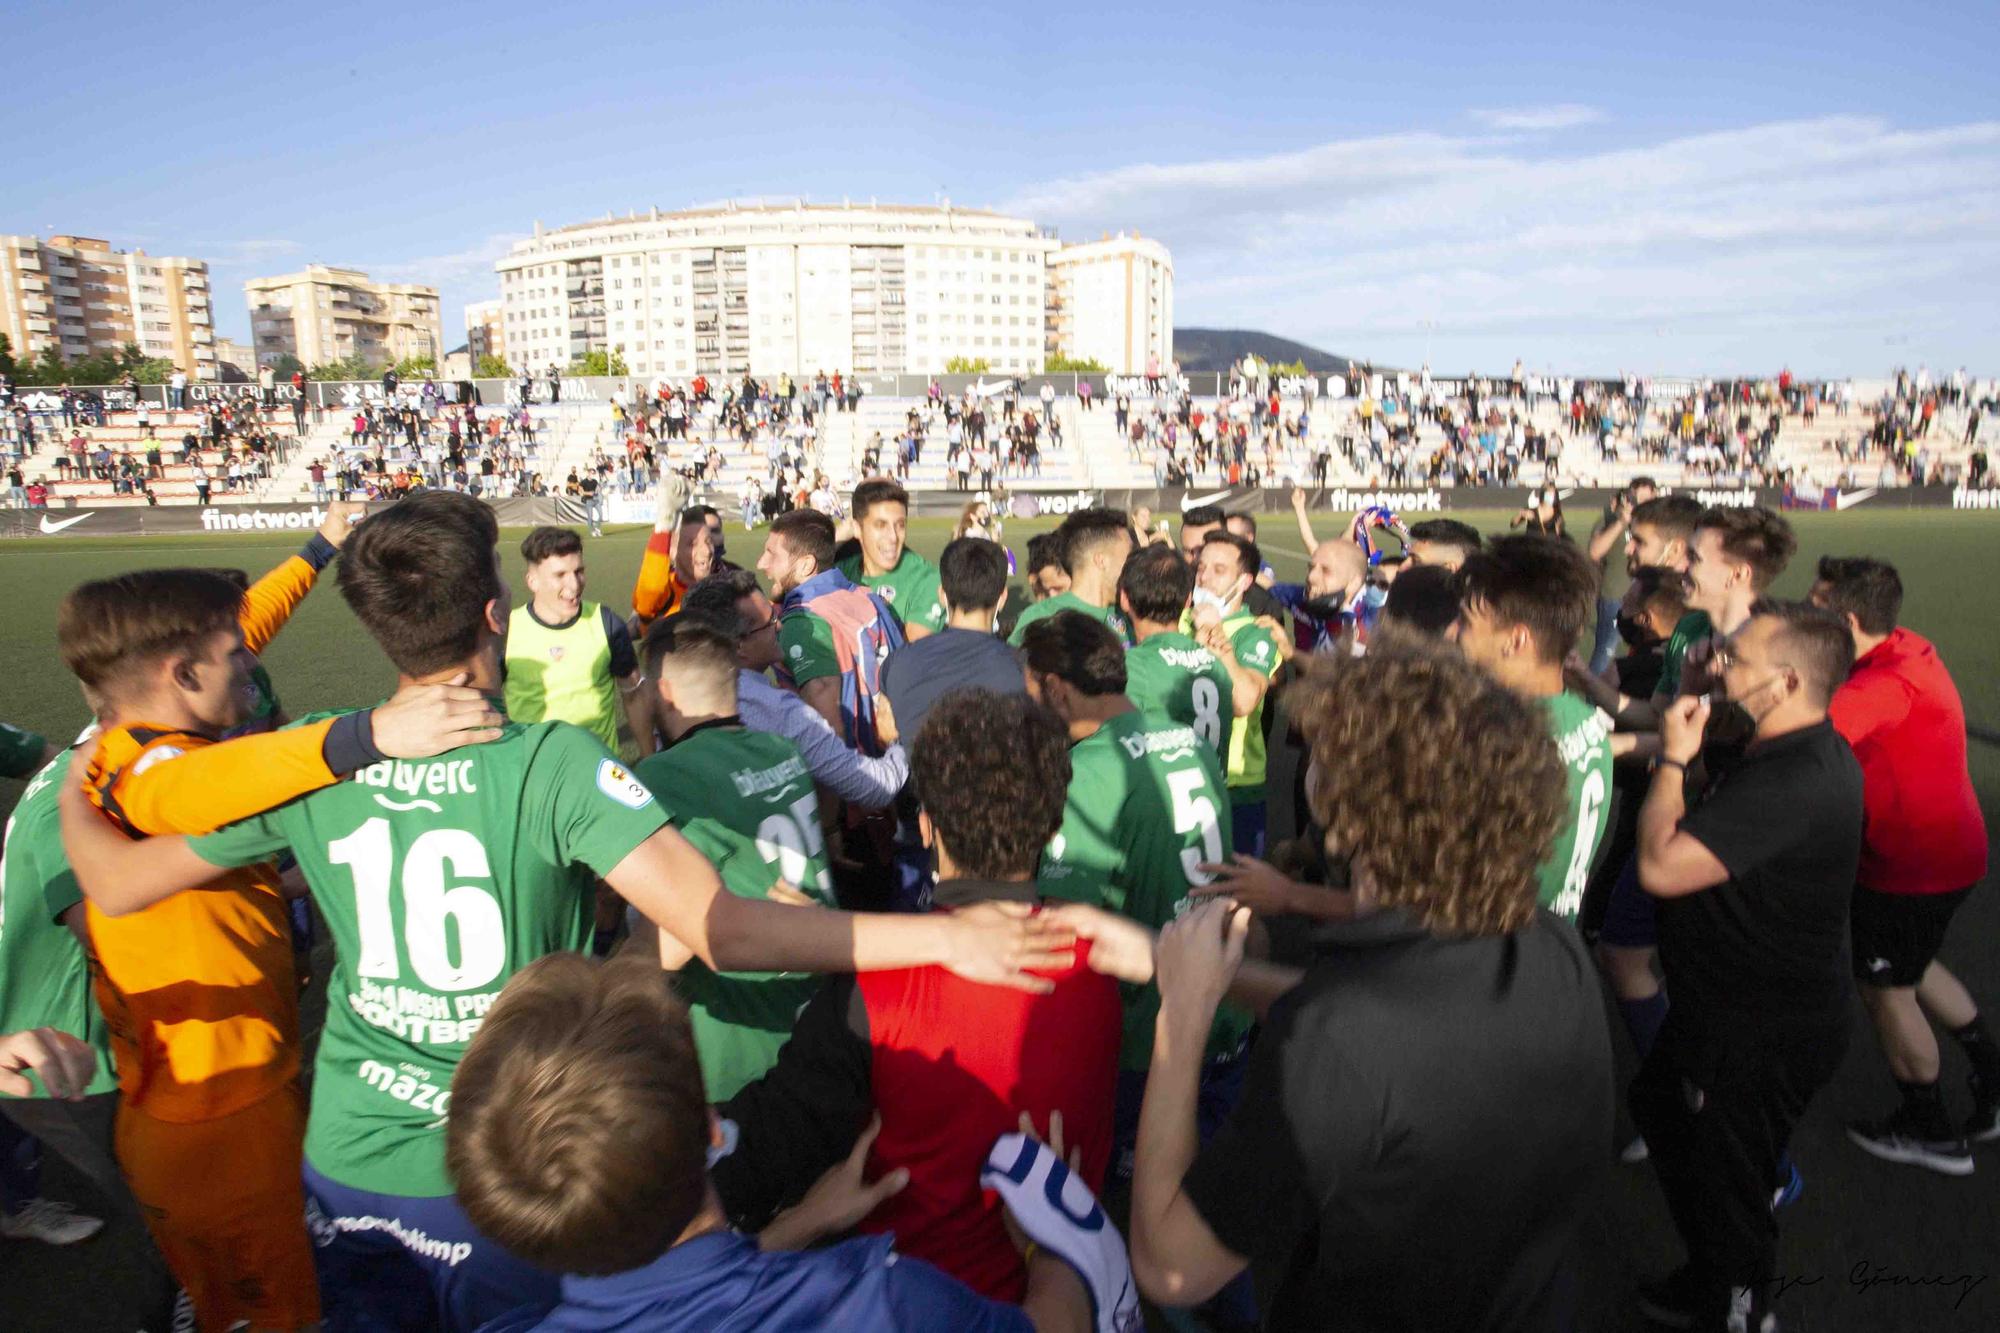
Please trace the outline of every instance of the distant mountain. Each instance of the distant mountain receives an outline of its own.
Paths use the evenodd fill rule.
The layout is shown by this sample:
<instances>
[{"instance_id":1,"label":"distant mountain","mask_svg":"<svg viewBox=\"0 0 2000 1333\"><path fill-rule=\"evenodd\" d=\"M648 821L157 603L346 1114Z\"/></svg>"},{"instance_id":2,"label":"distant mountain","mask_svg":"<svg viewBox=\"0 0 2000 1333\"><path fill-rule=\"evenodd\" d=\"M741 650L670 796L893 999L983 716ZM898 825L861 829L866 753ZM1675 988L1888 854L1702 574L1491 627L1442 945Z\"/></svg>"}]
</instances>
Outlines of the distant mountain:
<instances>
[{"instance_id":1,"label":"distant mountain","mask_svg":"<svg viewBox=\"0 0 2000 1333\"><path fill-rule=\"evenodd\" d=\"M1313 347L1258 331L1191 328L1177 328L1174 332L1174 353L1183 371L1200 373L1223 372L1241 362L1246 353L1254 353L1260 360L1286 364L1302 360L1308 373L1344 373L1351 364L1348 358L1329 354Z\"/></svg>"}]
</instances>

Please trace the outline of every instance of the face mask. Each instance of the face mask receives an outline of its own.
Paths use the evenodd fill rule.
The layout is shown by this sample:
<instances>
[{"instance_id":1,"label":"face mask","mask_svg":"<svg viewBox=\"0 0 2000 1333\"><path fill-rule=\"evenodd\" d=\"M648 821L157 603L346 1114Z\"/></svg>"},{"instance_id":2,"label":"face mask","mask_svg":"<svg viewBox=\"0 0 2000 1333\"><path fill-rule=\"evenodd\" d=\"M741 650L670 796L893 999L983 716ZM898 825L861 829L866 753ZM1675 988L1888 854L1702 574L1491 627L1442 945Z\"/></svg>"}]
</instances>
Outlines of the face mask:
<instances>
[{"instance_id":1,"label":"face mask","mask_svg":"<svg viewBox=\"0 0 2000 1333\"><path fill-rule=\"evenodd\" d=\"M1301 611L1309 618L1324 621L1332 621L1341 616L1346 610L1346 601L1339 594L1309 598L1300 603Z\"/></svg>"},{"instance_id":2,"label":"face mask","mask_svg":"<svg viewBox=\"0 0 2000 1333\"><path fill-rule=\"evenodd\" d=\"M1661 637L1653 633L1642 618L1621 611L1616 618L1617 628L1621 638L1633 650L1646 650L1664 642Z\"/></svg>"},{"instance_id":3,"label":"face mask","mask_svg":"<svg viewBox=\"0 0 2000 1333\"><path fill-rule=\"evenodd\" d=\"M1225 599L1203 587L1197 586L1192 593L1192 605L1196 610L1213 609L1219 614L1227 612L1228 604Z\"/></svg>"}]
</instances>

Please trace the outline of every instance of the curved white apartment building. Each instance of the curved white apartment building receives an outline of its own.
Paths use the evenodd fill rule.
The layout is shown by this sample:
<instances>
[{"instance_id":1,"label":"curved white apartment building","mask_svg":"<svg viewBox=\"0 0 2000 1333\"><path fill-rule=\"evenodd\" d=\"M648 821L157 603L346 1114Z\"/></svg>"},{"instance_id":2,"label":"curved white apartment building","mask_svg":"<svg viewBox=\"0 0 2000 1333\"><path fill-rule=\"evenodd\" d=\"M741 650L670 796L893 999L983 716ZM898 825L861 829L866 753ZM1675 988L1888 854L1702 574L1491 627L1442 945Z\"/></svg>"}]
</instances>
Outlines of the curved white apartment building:
<instances>
[{"instance_id":1,"label":"curved white apartment building","mask_svg":"<svg viewBox=\"0 0 2000 1333\"><path fill-rule=\"evenodd\" d=\"M1060 243L1027 220L951 206L740 205L609 219L536 232L498 262L507 360L517 370L542 371L597 350L618 350L632 374L672 376L834 372L923 373L942 370L951 357L984 358L995 371L1036 372L1044 363L1048 260Z\"/></svg>"}]
</instances>

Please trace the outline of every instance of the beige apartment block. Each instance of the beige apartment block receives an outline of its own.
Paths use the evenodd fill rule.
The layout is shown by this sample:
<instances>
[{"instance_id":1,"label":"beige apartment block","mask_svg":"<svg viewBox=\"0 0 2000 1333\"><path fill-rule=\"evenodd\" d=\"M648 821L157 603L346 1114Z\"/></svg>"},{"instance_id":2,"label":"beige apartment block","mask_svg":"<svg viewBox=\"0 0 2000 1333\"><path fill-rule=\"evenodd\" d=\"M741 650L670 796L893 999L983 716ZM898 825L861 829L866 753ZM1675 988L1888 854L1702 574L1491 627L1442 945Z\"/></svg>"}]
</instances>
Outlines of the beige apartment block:
<instances>
[{"instance_id":1,"label":"beige apartment block","mask_svg":"<svg viewBox=\"0 0 2000 1333\"><path fill-rule=\"evenodd\" d=\"M1066 245L1049 257L1048 354L1098 361L1115 374L1141 374L1152 360L1163 370L1172 365L1173 266L1170 252L1159 241L1122 232L1093 242Z\"/></svg>"},{"instance_id":2,"label":"beige apartment block","mask_svg":"<svg viewBox=\"0 0 2000 1333\"><path fill-rule=\"evenodd\" d=\"M46 347L55 346L66 361L98 353L115 353L128 344L137 344L145 355L169 360L195 378L214 379L217 364L208 265L200 260L115 250L102 239L65 235L49 237L0 235L0 328L21 360L40 356Z\"/></svg>"},{"instance_id":3,"label":"beige apartment block","mask_svg":"<svg viewBox=\"0 0 2000 1333\"><path fill-rule=\"evenodd\" d=\"M308 367L353 357L379 368L415 356L441 360L445 353L437 288L428 285L374 283L361 271L314 264L300 272L245 282L257 364L270 365L289 354Z\"/></svg>"},{"instance_id":4,"label":"beige apartment block","mask_svg":"<svg viewBox=\"0 0 2000 1333\"><path fill-rule=\"evenodd\" d=\"M219 369L232 370L241 374L245 379L254 381L257 377L258 369L253 349L245 344L222 337L215 340L215 349Z\"/></svg>"},{"instance_id":5,"label":"beige apartment block","mask_svg":"<svg viewBox=\"0 0 2000 1333\"><path fill-rule=\"evenodd\" d=\"M493 299L479 302L468 303L464 310L464 325L466 336L466 349L470 364L476 367L482 357L491 356L505 361L507 353L503 299Z\"/></svg>"}]
</instances>

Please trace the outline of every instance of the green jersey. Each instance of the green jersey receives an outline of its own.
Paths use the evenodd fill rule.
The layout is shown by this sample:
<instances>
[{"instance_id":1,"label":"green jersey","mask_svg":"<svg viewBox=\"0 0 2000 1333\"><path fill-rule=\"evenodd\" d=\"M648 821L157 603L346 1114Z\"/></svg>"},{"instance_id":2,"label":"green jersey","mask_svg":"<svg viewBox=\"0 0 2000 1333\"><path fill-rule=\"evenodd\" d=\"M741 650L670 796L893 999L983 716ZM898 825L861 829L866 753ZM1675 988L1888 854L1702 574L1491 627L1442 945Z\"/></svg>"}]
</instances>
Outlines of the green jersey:
<instances>
[{"instance_id":1,"label":"green jersey","mask_svg":"<svg viewBox=\"0 0 2000 1333\"><path fill-rule=\"evenodd\" d=\"M1127 696L1139 710L1160 712L1190 727L1220 755L1226 755L1233 727L1233 683L1227 670L1213 654L1185 634L1174 630L1151 635L1130 649L1126 656Z\"/></svg>"},{"instance_id":2,"label":"green jersey","mask_svg":"<svg viewBox=\"0 0 2000 1333\"><path fill-rule=\"evenodd\" d=\"M811 776L796 747L783 737L733 726L692 731L671 747L642 761L635 770L692 844L715 864L726 889L744 898L763 898L780 878L829 907L834 906L831 876L820 826L818 798ZM819 979L806 973L714 973L697 958L683 967L678 984L689 1002L708 1100L723 1101L770 1069Z\"/></svg>"},{"instance_id":3,"label":"green jersey","mask_svg":"<svg viewBox=\"0 0 2000 1333\"><path fill-rule=\"evenodd\" d=\"M877 593L890 607L905 628L919 628L932 632L942 629L946 622L945 608L939 599L940 578L938 570L916 551L905 548L895 568L881 575L864 575L862 555L857 554L838 563L838 569L854 583Z\"/></svg>"},{"instance_id":4,"label":"green jersey","mask_svg":"<svg viewBox=\"0 0 2000 1333\"><path fill-rule=\"evenodd\" d=\"M80 889L62 848L56 788L71 759L66 751L32 777L7 823L0 853L0 1033L48 1026L85 1040L95 1055L95 1067L86 1094L114 1092L117 1086L105 1023L92 992L89 960L78 937L61 918L82 901Z\"/></svg>"},{"instance_id":5,"label":"green jersey","mask_svg":"<svg viewBox=\"0 0 2000 1333\"><path fill-rule=\"evenodd\" d=\"M544 955L587 947L593 927L593 875L608 872L667 821L650 792L590 734L567 723L506 725L501 739L422 761L382 761L341 782L193 841L194 851L218 867L252 864L290 848L328 923L337 951L313 1085L305 1154L318 1171L351 1188L404 1196L448 1196L443 1133L453 1071L487 1010L512 974Z\"/></svg>"},{"instance_id":6,"label":"green jersey","mask_svg":"<svg viewBox=\"0 0 2000 1333\"><path fill-rule=\"evenodd\" d=\"M1680 693L1680 682L1686 654L1693 645L1712 634L1712 624L1706 612L1695 610L1686 612L1676 624L1662 650L1662 669L1655 695L1676 696Z\"/></svg>"},{"instance_id":7,"label":"green jersey","mask_svg":"<svg viewBox=\"0 0 2000 1333\"><path fill-rule=\"evenodd\" d=\"M1123 615L1114 607L1098 607L1083 600L1072 592L1067 590L1029 606L1021 612L1008 639L1010 645L1019 646L1028 627L1037 621L1066 610L1073 610L1086 614L1110 627L1119 637L1122 643L1131 643L1131 631Z\"/></svg>"},{"instance_id":8,"label":"green jersey","mask_svg":"<svg viewBox=\"0 0 2000 1333\"><path fill-rule=\"evenodd\" d=\"M1160 713L1137 711L1112 718L1071 748L1072 774L1062 826L1043 854L1038 875L1039 888L1049 897L1090 903L1157 929L1189 908L1188 887L1209 881L1196 866L1226 860L1231 850L1231 829L1221 766L1216 754L1190 727ZM1121 1067L1138 1071L1149 1067L1158 995L1156 986L1122 986L1125 1004ZM1249 1015L1225 1005L1211 1034L1211 1053L1231 1053L1240 1045L1250 1025Z\"/></svg>"},{"instance_id":9,"label":"green jersey","mask_svg":"<svg viewBox=\"0 0 2000 1333\"><path fill-rule=\"evenodd\" d=\"M0 722L0 777L26 778L35 773L46 747L46 742L40 734Z\"/></svg>"},{"instance_id":10,"label":"green jersey","mask_svg":"<svg viewBox=\"0 0 2000 1333\"><path fill-rule=\"evenodd\" d=\"M1592 703L1567 690L1544 701L1552 737L1562 762L1568 790L1566 819L1558 831L1550 856L1538 870L1538 902L1570 921L1575 921L1606 823L1607 803L1612 785L1611 720Z\"/></svg>"}]
</instances>

